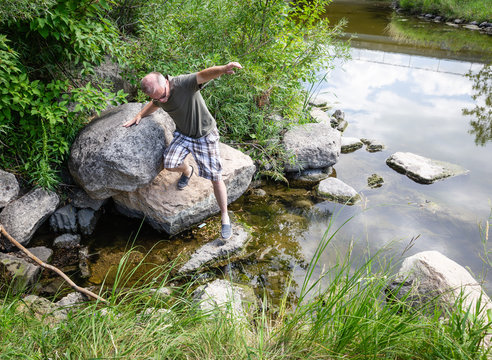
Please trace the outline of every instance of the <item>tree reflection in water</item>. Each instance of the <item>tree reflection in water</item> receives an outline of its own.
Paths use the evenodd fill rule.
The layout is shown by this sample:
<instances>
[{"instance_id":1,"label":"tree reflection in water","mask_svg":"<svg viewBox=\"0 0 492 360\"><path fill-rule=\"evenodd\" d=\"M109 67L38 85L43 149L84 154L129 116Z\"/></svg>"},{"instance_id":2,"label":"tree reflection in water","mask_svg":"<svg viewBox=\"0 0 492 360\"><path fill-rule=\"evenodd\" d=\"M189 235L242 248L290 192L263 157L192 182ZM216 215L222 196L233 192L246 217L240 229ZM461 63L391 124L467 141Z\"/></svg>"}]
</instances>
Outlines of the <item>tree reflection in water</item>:
<instances>
[{"instance_id":1,"label":"tree reflection in water","mask_svg":"<svg viewBox=\"0 0 492 360\"><path fill-rule=\"evenodd\" d=\"M464 115L467 115L475 117L470 122L471 128L469 131L470 134L475 135L475 141L476 145L484 146L487 142L492 140L492 64L484 65L484 67L477 73L468 73L467 75L473 82L473 89L476 93L471 96L476 102L475 108L471 109L466 108L462 110Z\"/></svg>"}]
</instances>

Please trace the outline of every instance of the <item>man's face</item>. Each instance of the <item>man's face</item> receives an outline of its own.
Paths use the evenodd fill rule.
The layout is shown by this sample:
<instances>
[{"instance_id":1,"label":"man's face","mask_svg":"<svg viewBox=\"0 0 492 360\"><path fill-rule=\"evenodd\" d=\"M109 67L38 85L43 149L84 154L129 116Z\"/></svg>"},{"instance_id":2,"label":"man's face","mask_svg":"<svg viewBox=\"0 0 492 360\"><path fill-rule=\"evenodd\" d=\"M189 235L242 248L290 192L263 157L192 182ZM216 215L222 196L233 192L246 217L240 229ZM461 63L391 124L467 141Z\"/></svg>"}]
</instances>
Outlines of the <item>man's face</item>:
<instances>
[{"instance_id":1,"label":"man's face","mask_svg":"<svg viewBox=\"0 0 492 360\"><path fill-rule=\"evenodd\" d=\"M169 83L167 79L165 81L165 85L164 87L158 84L159 85L154 88L156 89L153 94L148 94L151 98L160 102L164 103L168 101L169 95Z\"/></svg>"}]
</instances>

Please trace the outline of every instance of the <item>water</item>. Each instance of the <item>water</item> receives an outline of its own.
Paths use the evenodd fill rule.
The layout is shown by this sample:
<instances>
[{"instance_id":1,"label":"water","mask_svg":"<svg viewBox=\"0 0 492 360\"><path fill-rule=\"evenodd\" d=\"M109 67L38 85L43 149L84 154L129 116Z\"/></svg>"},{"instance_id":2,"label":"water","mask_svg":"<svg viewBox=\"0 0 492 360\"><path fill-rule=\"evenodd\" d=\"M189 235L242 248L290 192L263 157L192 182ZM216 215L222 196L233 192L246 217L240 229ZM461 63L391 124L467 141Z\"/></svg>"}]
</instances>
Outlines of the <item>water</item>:
<instances>
[{"instance_id":1,"label":"water","mask_svg":"<svg viewBox=\"0 0 492 360\"><path fill-rule=\"evenodd\" d=\"M322 257L315 275L335 264L352 247L354 259L380 251L395 259L426 250L437 250L471 270L478 280L488 268L480 258L483 251L478 224L488 219L491 212L492 144L477 145L475 135L470 133L470 118L462 114L462 109L475 107L473 81L464 75L469 71L478 72L491 58L490 36L454 29L442 24L433 24L393 14L385 1L336 1L329 7L328 15L332 21L348 16L347 38L357 34L357 38L352 41L352 60L339 64L318 89L333 107L344 110L349 126L343 136L375 138L383 141L387 147L383 152L370 153L362 149L350 154L342 154L335 168L337 177L361 193L364 201L352 207L346 207L319 199L313 190L288 188L281 184L266 184L262 187L269 195L262 197L246 194L230 206L236 216L251 227L253 239L243 260L221 270L239 282L252 284L261 296L263 289L275 303L287 291L291 299L297 295L302 284L306 268L325 232L331 226L331 233L353 216L339 231ZM127 247L134 239L140 223L115 214L106 214L90 242L92 257L92 284L100 284L110 269L106 282L111 283L115 267ZM152 249L149 262L160 264L172 261L181 252L190 252L219 235L220 218L212 217L202 229L195 228L174 238L157 233L144 224L134 243L140 247L133 261L138 262L146 252ZM385 164L386 157L397 151L406 151L460 165L471 171L466 175L447 179L431 185L421 185L394 171ZM436 46L428 37L425 44L416 44L401 36L394 37L395 29L403 23L405 32L414 29L428 30L441 39L451 34L451 40ZM384 185L376 190L367 187L367 178L374 172L384 177ZM484 283L486 290L492 294L491 279Z\"/></svg>"}]
</instances>

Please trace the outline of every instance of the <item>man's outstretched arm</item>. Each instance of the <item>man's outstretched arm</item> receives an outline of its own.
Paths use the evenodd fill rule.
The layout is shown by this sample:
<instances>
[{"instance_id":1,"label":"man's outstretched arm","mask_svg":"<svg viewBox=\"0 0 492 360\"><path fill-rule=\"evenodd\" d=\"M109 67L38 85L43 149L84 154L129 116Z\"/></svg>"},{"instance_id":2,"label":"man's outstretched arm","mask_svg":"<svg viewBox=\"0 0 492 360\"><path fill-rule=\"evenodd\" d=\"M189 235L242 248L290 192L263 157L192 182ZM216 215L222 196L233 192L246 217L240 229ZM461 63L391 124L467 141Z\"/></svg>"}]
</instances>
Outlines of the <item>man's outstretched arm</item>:
<instances>
[{"instance_id":1,"label":"man's outstretched arm","mask_svg":"<svg viewBox=\"0 0 492 360\"><path fill-rule=\"evenodd\" d=\"M242 66L237 62L231 62L226 65L220 66L214 66L203 70L197 73L197 83L202 84L206 82L217 78L224 74L234 74L234 68L242 69Z\"/></svg>"},{"instance_id":2,"label":"man's outstretched arm","mask_svg":"<svg viewBox=\"0 0 492 360\"><path fill-rule=\"evenodd\" d=\"M151 114L157 110L158 106L154 105L152 101L150 101L133 119L128 121L123 124L124 127L129 127L133 125L134 124L138 125L141 119L142 118Z\"/></svg>"}]
</instances>

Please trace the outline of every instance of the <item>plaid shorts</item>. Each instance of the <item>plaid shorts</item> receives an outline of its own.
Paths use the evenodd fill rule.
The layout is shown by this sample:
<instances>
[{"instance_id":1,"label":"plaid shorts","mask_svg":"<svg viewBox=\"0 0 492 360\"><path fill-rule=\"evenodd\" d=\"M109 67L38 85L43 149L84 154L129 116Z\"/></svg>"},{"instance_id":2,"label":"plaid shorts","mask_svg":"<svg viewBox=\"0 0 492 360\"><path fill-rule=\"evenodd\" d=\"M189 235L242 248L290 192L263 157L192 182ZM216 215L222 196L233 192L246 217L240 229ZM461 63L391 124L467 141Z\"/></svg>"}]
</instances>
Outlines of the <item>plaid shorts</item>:
<instances>
[{"instance_id":1,"label":"plaid shorts","mask_svg":"<svg viewBox=\"0 0 492 360\"><path fill-rule=\"evenodd\" d=\"M219 144L219 135L217 127L208 134L199 138L192 138L184 135L177 131L174 132L174 137L171 143L164 152L163 159L164 168L175 168L182 164L186 156L191 152L195 159L198 166L199 176L213 181L217 181L221 180L222 166L220 159Z\"/></svg>"}]
</instances>

